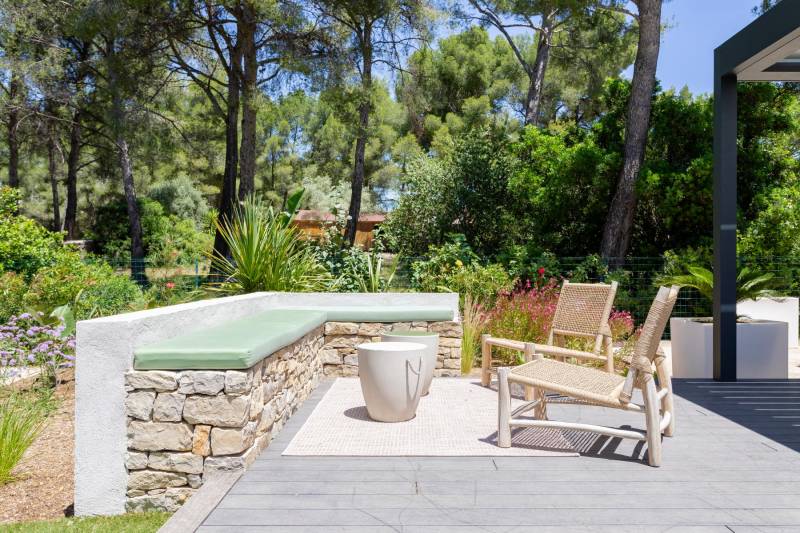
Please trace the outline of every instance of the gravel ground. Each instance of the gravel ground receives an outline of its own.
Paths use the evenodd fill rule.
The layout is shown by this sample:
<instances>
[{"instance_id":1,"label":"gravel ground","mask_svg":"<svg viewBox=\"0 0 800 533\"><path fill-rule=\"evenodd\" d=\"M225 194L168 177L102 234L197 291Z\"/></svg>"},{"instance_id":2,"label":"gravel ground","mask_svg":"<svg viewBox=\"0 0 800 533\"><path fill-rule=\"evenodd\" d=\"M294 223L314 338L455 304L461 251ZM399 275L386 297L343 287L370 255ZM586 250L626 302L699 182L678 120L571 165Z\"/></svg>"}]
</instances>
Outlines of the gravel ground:
<instances>
[{"instance_id":1,"label":"gravel ground","mask_svg":"<svg viewBox=\"0 0 800 533\"><path fill-rule=\"evenodd\" d=\"M60 402L57 410L52 413L42 433L29 449L14 471L18 480L0 487L0 523L60 518L72 514L73 494L73 440L74 382L70 381L60 386L55 393Z\"/></svg>"}]
</instances>

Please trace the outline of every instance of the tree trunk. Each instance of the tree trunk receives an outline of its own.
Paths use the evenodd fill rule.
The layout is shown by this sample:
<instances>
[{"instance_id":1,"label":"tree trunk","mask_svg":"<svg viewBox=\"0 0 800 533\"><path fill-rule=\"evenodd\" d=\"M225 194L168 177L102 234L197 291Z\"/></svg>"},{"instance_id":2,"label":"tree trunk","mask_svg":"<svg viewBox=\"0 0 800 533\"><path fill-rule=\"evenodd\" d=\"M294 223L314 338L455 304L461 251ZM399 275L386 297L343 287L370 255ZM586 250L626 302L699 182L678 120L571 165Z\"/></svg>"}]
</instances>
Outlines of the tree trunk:
<instances>
[{"instance_id":1,"label":"tree trunk","mask_svg":"<svg viewBox=\"0 0 800 533\"><path fill-rule=\"evenodd\" d=\"M359 126L354 155L354 168L352 176L351 198L345 232L345 239L352 246L356 241L357 226L360 215L362 194L365 178L365 148L366 148L371 107L371 99L372 79L371 75L372 63L371 28L367 26L364 32L364 40L365 46L362 52L363 61L362 88L361 101L359 105Z\"/></svg>"},{"instance_id":2,"label":"tree trunk","mask_svg":"<svg viewBox=\"0 0 800 533\"><path fill-rule=\"evenodd\" d=\"M127 140L125 134L126 117L117 76L115 70L114 44L112 44L108 55L109 61L109 81L111 96L111 106L110 127L113 132L126 202L129 225L129 235L131 242L131 278L144 287L148 282L145 269L145 257L141 223L134 183L132 167Z\"/></svg>"},{"instance_id":3,"label":"tree trunk","mask_svg":"<svg viewBox=\"0 0 800 533\"><path fill-rule=\"evenodd\" d=\"M545 75L549 62L553 29L551 16L543 16L542 21L542 28L539 33L536 58L532 69L529 73L529 86L525 106L525 125L539 125L540 121L541 105L543 93Z\"/></svg>"},{"instance_id":4,"label":"tree trunk","mask_svg":"<svg viewBox=\"0 0 800 533\"><path fill-rule=\"evenodd\" d=\"M66 201L66 208L64 222L64 229L67 234L67 239L73 240L78 238L77 215L77 176L82 146L82 111L77 108L73 115L70 131L69 152L67 160L66 192L67 196Z\"/></svg>"},{"instance_id":5,"label":"tree trunk","mask_svg":"<svg viewBox=\"0 0 800 533\"><path fill-rule=\"evenodd\" d=\"M615 266L620 265L628 252L631 236L636 205L636 183L645 154L650 118L660 44L661 18L662 0L636 0L639 13L639 32L638 47L631 86L631 93L627 111L623 169L606 219L600 253Z\"/></svg>"},{"instance_id":6,"label":"tree trunk","mask_svg":"<svg viewBox=\"0 0 800 533\"><path fill-rule=\"evenodd\" d=\"M19 187L19 142L18 131L20 119L19 105L19 101L21 89L21 83L16 72L12 72L9 87L9 91L7 141L9 153L8 168L8 185L11 187Z\"/></svg>"},{"instance_id":7,"label":"tree trunk","mask_svg":"<svg viewBox=\"0 0 800 533\"><path fill-rule=\"evenodd\" d=\"M243 62L242 93L241 145L239 159L240 182L239 187L239 200L243 199L255 191L256 141L256 104L258 68L256 44L256 17L250 2L243 2L241 13L237 26L237 42L241 44Z\"/></svg>"},{"instance_id":8,"label":"tree trunk","mask_svg":"<svg viewBox=\"0 0 800 533\"><path fill-rule=\"evenodd\" d=\"M52 227L53 231L61 231L60 202L58 186L56 157L57 155L57 146L56 129L53 120L48 120L48 139L47 143L48 161L48 174L51 187L53 218Z\"/></svg>"},{"instance_id":9,"label":"tree trunk","mask_svg":"<svg viewBox=\"0 0 800 533\"><path fill-rule=\"evenodd\" d=\"M231 219L233 212L235 200L237 171L239 167L238 125L240 92L239 85L239 80L236 68L232 68L228 75L227 98L227 107L225 123L226 139L226 152L222 186L219 204L218 220L221 224ZM226 258L229 254L229 247L218 230L215 235L213 252L215 256ZM241 53L237 44L231 52L230 63L235 64L241 60Z\"/></svg>"},{"instance_id":10,"label":"tree trunk","mask_svg":"<svg viewBox=\"0 0 800 533\"><path fill-rule=\"evenodd\" d=\"M120 169L122 174L123 186L129 220L129 233L131 241L131 277L139 284L146 285L147 281L144 258L145 257L142 234L142 230L135 189L128 144L124 136L120 135L116 140Z\"/></svg>"}]
</instances>

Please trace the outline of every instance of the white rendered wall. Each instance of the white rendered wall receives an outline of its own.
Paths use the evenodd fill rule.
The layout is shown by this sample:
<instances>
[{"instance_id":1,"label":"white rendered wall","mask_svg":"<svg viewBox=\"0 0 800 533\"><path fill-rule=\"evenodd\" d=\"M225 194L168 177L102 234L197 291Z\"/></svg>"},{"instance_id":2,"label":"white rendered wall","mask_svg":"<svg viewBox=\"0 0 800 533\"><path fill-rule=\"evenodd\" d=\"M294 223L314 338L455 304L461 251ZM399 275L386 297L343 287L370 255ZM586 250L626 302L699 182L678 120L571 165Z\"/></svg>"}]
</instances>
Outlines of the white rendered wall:
<instances>
[{"instance_id":1,"label":"white rendered wall","mask_svg":"<svg viewBox=\"0 0 800 533\"><path fill-rule=\"evenodd\" d=\"M138 347L254 314L271 308L313 306L380 306L393 305L449 307L453 310L453 319L458 320L458 294L392 293L353 294L349 293L255 293L247 295L215 299L83 321L77 324L75 430L75 515L119 515L125 512L127 474L124 464L127 447L126 419L124 406L125 392L124 374L132 368L134 350Z\"/></svg>"}]
</instances>

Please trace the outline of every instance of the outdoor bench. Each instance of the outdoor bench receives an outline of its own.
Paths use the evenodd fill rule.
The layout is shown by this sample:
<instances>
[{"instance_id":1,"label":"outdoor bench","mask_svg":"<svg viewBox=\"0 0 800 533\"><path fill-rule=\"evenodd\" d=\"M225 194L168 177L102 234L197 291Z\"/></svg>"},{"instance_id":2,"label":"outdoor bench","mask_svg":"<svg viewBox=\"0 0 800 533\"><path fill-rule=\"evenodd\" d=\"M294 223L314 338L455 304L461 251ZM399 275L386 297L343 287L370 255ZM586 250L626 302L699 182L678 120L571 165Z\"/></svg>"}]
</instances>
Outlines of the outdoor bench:
<instances>
[{"instance_id":1,"label":"outdoor bench","mask_svg":"<svg viewBox=\"0 0 800 533\"><path fill-rule=\"evenodd\" d=\"M108 514L155 509L174 511L213 474L246 468L267 445L324 377L358 375L357 345L377 340L387 331L412 330L437 332L440 340L435 376L460 376L462 327L458 315L458 294L386 293L360 294L308 293L256 293L184 304L78 322L77 330L75 468L75 514Z\"/></svg>"},{"instance_id":2,"label":"outdoor bench","mask_svg":"<svg viewBox=\"0 0 800 533\"><path fill-rule=\"evenodd\" d=\"M453 310L445 307L405 306L319 306L307 308L287 308L273 309L222 324L153 343L134 350L134 369L139 370L214 369L248 369L271 354L297 341L321 325L327 322L360 323L397 323L417 321L443 321L452 320Z\"/></svg>"}]
</instances>

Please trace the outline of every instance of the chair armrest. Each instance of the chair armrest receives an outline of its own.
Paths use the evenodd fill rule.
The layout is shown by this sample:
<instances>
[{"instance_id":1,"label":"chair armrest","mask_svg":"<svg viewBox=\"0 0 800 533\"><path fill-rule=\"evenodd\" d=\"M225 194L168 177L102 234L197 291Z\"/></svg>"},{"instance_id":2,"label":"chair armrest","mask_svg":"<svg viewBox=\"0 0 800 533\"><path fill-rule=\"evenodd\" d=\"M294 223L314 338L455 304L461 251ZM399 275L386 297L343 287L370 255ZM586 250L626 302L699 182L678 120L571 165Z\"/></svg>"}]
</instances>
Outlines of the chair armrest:
<instances>
[{"instance_id":1,"label":"chair armrest","mask_svg":"<svg viewBox=\"0 0 800 533\"><path fill-rule=\"evenodd\" d=\"M534 353L538 353L562 357L570 357L589 360L606 361L606 357L596 355L594 353L542 344L533 344L534 348ZM493 337L488 337L484 342L490 346L495 346L520 351L525 351L525 342Z\"/></svg>"},{"instance_id":2,"label":"chair armrest","mask_svg":"<svg viewBox=\"0 0 800 533\"><path fill-rule=\"evenodd\" d=\"M536 353L561 357L570 357L582 359L601 361L606 361L606 357L589 352L548 345L535 344L535 349Z\"/></svg>"}]
</instances>

